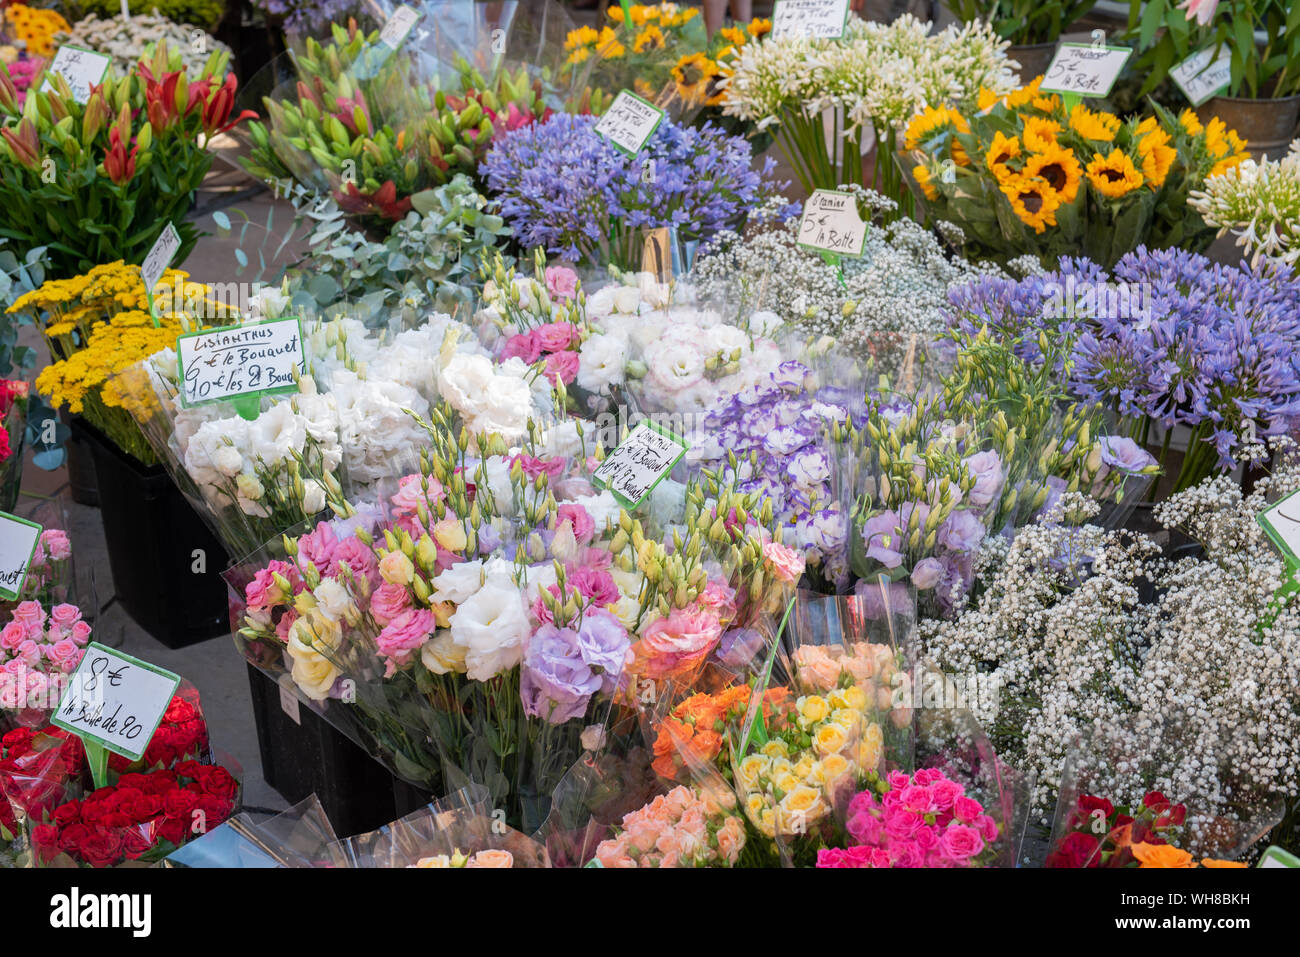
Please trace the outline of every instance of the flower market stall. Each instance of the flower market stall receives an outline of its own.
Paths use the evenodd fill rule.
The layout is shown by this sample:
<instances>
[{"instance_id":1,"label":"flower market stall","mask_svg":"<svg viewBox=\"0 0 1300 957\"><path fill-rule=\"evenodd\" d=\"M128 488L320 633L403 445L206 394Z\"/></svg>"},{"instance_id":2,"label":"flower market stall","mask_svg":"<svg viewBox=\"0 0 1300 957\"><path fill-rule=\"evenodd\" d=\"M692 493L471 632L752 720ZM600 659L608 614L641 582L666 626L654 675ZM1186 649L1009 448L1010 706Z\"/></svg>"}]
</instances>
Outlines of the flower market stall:
<instances>
[{"instance_id":1,"label":"flower market stall","mask_svg":"<svg viewBox=\"0 0 1300 957\"><path fill-rule=\"evenodd\" d=\"M1294 107L1267 142L1241 100L1293 108L1300 18L1287 4L1135 3L1128 17L1089 3L936 3L934 20L826 0L736 5L718 30L695 5L451 0L53 7L4 5L0 107L0 868L30 870L137 868L1238 868L1300 866L1300 147ZM66 498L73 466L89 469L100 491L60 528L32 517L32 497ZM269 32L284 52L260 62L227 29L234 20Z\"/></svg>"}]
</instances>

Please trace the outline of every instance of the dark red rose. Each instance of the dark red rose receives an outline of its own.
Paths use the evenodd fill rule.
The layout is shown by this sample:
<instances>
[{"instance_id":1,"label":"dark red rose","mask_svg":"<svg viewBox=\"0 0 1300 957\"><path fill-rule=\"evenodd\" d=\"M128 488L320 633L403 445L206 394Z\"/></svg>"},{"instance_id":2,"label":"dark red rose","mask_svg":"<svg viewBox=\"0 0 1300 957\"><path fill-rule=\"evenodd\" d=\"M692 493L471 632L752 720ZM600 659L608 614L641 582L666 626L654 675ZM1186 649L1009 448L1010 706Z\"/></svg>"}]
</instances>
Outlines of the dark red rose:
<instances>
[{"instance_id":1,"label":"dark red rose","mask_svg":"<svg viewBox=\"0 0 1300 957\"><path fill-rule=\"evenodd\" d=\"M200 715L199 708L179 696L174 696L164 715L163 721L167 724L177 724L197 719Z\"/></svg>"},{"instance_id":2,"label":"dark red rose","mask_svg":"<svg viewBox=\"0 0 1300 957\"><path fill-rule=\"evenodd\" d=\"M60 828L54 824L42 824L33 828L31 835L32 844L41 863L47 863L60 853Z\"/></svg>"},{"instance_id":3,"label":"dark red rose","mask_svg":"<svg viewBox=\"0 0 1300 957\"><path fill-rule=\"evenodd\" d=\"M1118 814L1115 819L1113 826L1114 829L1118 829L1131 824L1134 822L1134 818L1128 815L1122 814Z\"/></svg>"},{"instance_id":4,"label":"dark red rose","mask_svg":"<svg viewBox=\"0 0 1300 957\"><path fill-rule=\"evenodd\" d=\"M151 820L162 812L162 799L156 795L142 793L139 797L127 802L123 802L120 806L120 811L128 816L136 823L143 823Z\"/></svg>"},{"instance_id":5,"label":"dark red rose","mask_svg":"<svg viewBox=\"0 0 1300 957\"><path fill-rule=\"evenodd\" d=\"M1182 825L1185 821L1186 809L1184 805L1180 804L1175 804L1157 818L1153 826L1159 828Z\"/></svg>"},{"instance_id":6,"label":"dark red rose","mask_svg":"<svg viewBox=\"0 0 1300 957\"><path fill-rule=\"evenodd\" d=\"M176 776L174 772L168 771L155 771L146 776L149 782L145 789L149 793L161 796L176 788Z\"/></svg>"},{"instance_id":7,"label":"dark red rose","mask_svg":"<svg viewBox=\"0 0 1300 957\"><path fill-rule=\"evenodd\" d=\"M147 853L156 845L150 834L153 828L133 827L125 831L123 837L123 854L129 860L135 860Z\"/></svg>"},{"instance_id":8,"label":"dark red rose","mask_svg":"<svg viewBox=\"0 0 1300 957\"><path fill-rule=\"evenodd\" d=\"M74 823L65 828L61 829L59 837L59 845L60 849L74 855L78 854L82 840L91 833L91 828L83 823Z\"/></svg>"},{"instance_id":9,"label":"dark red rose","mask_svg":"<svg viewBox=\"0 0 1300 957\"><path fill-rule=\"evenodd\" d=\"M80 841L80 857L93 867L106 867L120 862L123 855L123 837L120 832L107 828L96 828Z\"/></svg>"},{"instance_id":10,"label":"dark red rose","mask_svg":"<svg viewBox=\"0 0 1300 957\"><path fill-rule=\"evenodd\" d=\"M148 768L156 767L169 768L174 764L177 757L176 749L174 745L175 734L170 728L159 727L144 754L143 763Z\"/></svg>"},{"instance_id":11,"label":"dark red rose","mask_svg":"<svg viewBox=\"0 0 1300 957\"><path fill-rule=\"evenodd\" d=\"M132 826L135 822L130 815L120 810L114 810L103 816L99 823L101 827L116 829L122 829Z\"/></svg>"},{"instance_id":12,"label":"dark red rose","mask_svg":"<svg viewBox=\"0 0 1300 957\"><path fill-rule=\"evenodd\" d=\"M35 737L35 733L32 729L21 727L4 734L0 739L0 752L9 757L17 756L10 753L12 749L23 748L25 752L31 750L31 741Z\"/></svg>"},{"instance_id":13,"label":"dark red rose","mask_svg":"<svg viewBox=\"0 0 1300 957\"><path fill-rule=\"evenodd\" d=\"M1155 809L1162 809L1171 803L1161 792L1152 790L1146 793L1143 798L1143 805L1148 808Z\"/></svg>"},{"instance_id":14,"label":"dark red rose","mask_svg":"<svg viewBox=\"0 0 1300 957\"><path fill-rule=\"evenodd\" d=\"M106 801L102 800L94 801L88 798L82 803L81 812L81 820L88 825L94 826L101 823L106 815L113 813L113 807Z\"/></svg>"},{"instance_id":15,"label":"dark red rose","mask_svg":"<svg viewBox=\"0 0 1300 957\"><path fill-rule=\"evenodd\" d=\"M135 772L122 775L119 779L117 785L119 789L135 789L143 792L148 789L148 776L142 773Z\"/></svg>"},{"instance_id":16,"label":"dark red rose","mask_svg":"<svg viewBox=\"0 0 1300 957\"><path fill-rule=\"evenodd\" d=\"M214 766L201 783L206 794L217 796L227 801L233 801L239 790L238 782L224 767Z\"/></svg>"},{"instance_id":17,"label":"dark red rose","mask_svg":"<svg viewBox=\"0 0 1300 957\"><path fill-rule=\"evenodd\" d=\"M120 774L128 771L133 763L131 759L115 753L110 753L108 761L108 768L116 773Z\"/></svg>"},{"instance_id":18,"label":"dark red rose","mask_svg":"<svg viewBox=\"0 0 1300 957\"><path fill-rule=\"evenodd\" d=\"M1091 819L1094 811L1099 809L1105 814L1107 821L1115 811L1113 804L1105 798L1089 795L1081 795L1078 800L1077 806L1085 818Z\"/></svg>"},{"instance_id":19,"label":"dark red rose","mask_svg":"<svg viewBox=\"0 0 1300 957\"><path fill-rule=\"evenodd\" d=\"M1099 854L1095 853L1101 843L1096 836L1087 833L1076 831L1066 836L1049 856L1046 863L1046 867L1067 868L1096 867L1100 866Z\"/></svg>"},{"instance_id":20,"label":"dark red rose","mask_svg":"<svg viewBox=\"0 0 1300 957\"><path fill-rule=\"evenodd\" d=\"M200 820L192 815L199 811L203 811L202 828L198 833L206 833L225 821L233 809L232 802L216 796L206 795L199 799L195 811L191 813L194 821ZM190 831L195 832L192 825Z\"/></svg>"},{"instance_id":21,"label":"dark red rose","mask_svg":"<svg viewBox=\"0 0 1300 957\"><path fill-rule=\"evenodd\" d=\"M164 817L160 822L157 829L157 834L160 839L168 841L175 845L179 845L185 840L190 824L189 812L183 817Z\"/></svg>"},{"instance_id":22,"label":"dark red rose","mask_svg":"<svg viewBox=\"0 0 1300 957\"><path fill-rule=\"evenodd\" d=\"M193 779L200 779L204 773L204 766L196 760L187 760L176 765L174 769L179 777Z\"/></svg>"},{"instance_id":23,"label":"dark red rose","mask_svg":"<svg viewBox=\"0 0 1300 957\"><path fill-rule=\"evenodd\" d=\"M163 811L169 817L187 817L197 802L197 795L187 790L177 789L169 792L163 796Z\"/></svg>"},{"instance_id":24,"label":"dark red rose","mask_svg":"<svg viewBox=\"0 0 1300 957\"><path fill-rule=\"evenodd\" d=\"M51 816L54 823L60 827L64 827L77 822L81 820L81 802L73 801L62 805L56 809Z\"/></svg>"}]
</instances>

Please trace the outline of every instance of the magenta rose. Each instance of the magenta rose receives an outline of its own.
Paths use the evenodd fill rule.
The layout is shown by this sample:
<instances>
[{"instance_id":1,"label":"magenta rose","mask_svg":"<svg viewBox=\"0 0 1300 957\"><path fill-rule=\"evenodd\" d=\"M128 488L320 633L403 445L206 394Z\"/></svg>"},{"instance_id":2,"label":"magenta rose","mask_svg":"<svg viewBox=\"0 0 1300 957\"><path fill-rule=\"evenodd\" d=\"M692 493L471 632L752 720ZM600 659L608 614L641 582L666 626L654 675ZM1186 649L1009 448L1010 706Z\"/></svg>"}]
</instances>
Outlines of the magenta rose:
<instances>
[{"instance_id":1,"label":"magenta rose","mask_svg":"<svg viewBox=\"0 0 1300 957\"><path fill-rule=\"evenodd\" d=\"M942 851L947 856L957 861L965 862L980 853L985 848L985 842L977 829L965 825L955 824L945 829L941 842Z\"/></svg>"},{"instance_id":2,"label":"magenta rose","mask_svg":"<svg viewBox=\"0 0 1300 957\"><path fill-rule=\"evenodd\" d=\"M964 824L972 824L977 821L983 810L982 805L976 800L963 796L959 796L953 802L953 811L957 820Z\"/></svg>"},{"instance_id":3,"label":"magenta rose","mask_svg":"<svg viewBox=\"0 0 1300 957\"><path fill-rule=\"evenodd\" d=\"M962 785L946 778L934 782L930 787L931 795L936 809L941 811L950 809L958 798L964 795L964 789Z\"/></svg>"}]
</instances>

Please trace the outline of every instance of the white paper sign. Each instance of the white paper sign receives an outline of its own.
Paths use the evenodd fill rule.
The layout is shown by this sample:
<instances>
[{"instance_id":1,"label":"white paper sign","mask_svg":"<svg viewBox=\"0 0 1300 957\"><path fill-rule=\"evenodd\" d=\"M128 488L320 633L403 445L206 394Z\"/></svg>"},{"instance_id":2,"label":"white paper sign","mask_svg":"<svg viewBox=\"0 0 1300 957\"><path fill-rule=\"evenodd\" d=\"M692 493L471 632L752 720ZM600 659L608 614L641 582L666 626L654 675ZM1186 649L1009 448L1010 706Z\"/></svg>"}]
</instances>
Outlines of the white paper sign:
<instances>
[{"instance_id":1,"label":"white paper sign","mask_svg":"<svg viewBox=\"0 0 1300 957\"><path fill-rule=\"evenodd\" d=\"M164 229L141 265L141 274L146 290L151 293L171 263L181 244L181 239L173 224L169 222Z\"/></svg>"},{"instance_id":2,"label":"white paper sign","mask_svg":"<svg viewBox=\"0 0 1300 957\"><path fill-rule=\"evenodd\" d=\"M842 36L847 22L849 7L848 0L776 0L772 17L772 37L796 36L834 39Z\"/></svg>"},{"instance_id":3,"label":"white paper sign","mask_svg":"<svg viewBox=\"0 0 1300 957\"><path fill-rule=\"evenodd\" d=\"M798 244L805 248L830 252L841 256L860 257L864 248L867 225L860 217L855 199L852 194L840 191L817 189L809 198L805 204L799 227Z\"/></svg>"},{"instance_id":4,"label":"white paper sign","mask_svg":"<svg viewBox=\"0 0 1300 957\"><path fill-rule=\"evenodd\" d=\"M389 18L380 34L380 41L392 49L397 50L402 44L420 17L419 12L404 4L397 8Z\"/></svg>"},{"instance_id":5,"label":"white paper sign","mask_svg":"<svg viewBox=\"0 0 1300 957\"><path fill-rule=\"evenodd\" d=\"M631 92L623 89L595 125L595 131L604 136L619 149L631 155L638 153L658 127L665 113Z\"/></svg>"},{"instance_id":6,"label":"white paper sign","mask_svg":"<svg viewBox=\"0 0 1300 957\"><path fill-rule=\"evenodd\" d=\"M282 711L297 725L301 725L300 702L292 686L292 678L287 674L281 676L279 680L279 694Z\"/></svg>"},{"instance_id":7,"label":"white paper sign","mask_svg":"<svg viewBox=\"0 0 1300 957\"><path fill-rule=\"evenodd\" d=\"M66 45L59 48L48 68L51 72L61 74L67 82L77 103L86 104L88 101L92 86L102 83L112 61L111 56L80 48ZM49 91L53 86L48 76L42 87L42 91Z\"/></svg>"},{"instance_id":8,"label":"white paper sign","mask_svg":"<svg viewBox=\"0 0 1300 957\"><path fill-rule=\"evenodd\" d=\"M668 474L688 449L686 443L674 436L660 432L647 421L642 421L628 436L600 465L593 473L593 479L598 486L608 489L624 507L636 507L664 476Z\"/></svg>"},{"instance_id":9,"label":"white paper sign","mask_svg":"<svg viewBox=\"0 0 1300 957\"><path fill-rule=\"evenodd\" d=\"M1300 490L1279 501L1258 516L1258 521L1269 532L1270 536L1292 562L1300 562Z\"/></svg>"},{"instance_id":10,"label":"white paper sign","mask_svg":"<svg viewBox=\"0 0 1300 957\"><path fill-rule=\"evenodd\" d=\"M1107 95L1132 52L1130 48L1097 46L1086 44L1061 44L1040 85L1040 92L1068 93L1086 97L1103 97Z\"/></svg>"},{"instance_id":11,"label":"white paper sign","mask_svg":"<svg viewBox=\"0 0 1300 957\"><path fill-rule=\"evenodd\" d=\"M0 598L12 601L19 597L36 546L42 531L43 526L0 511Z\"/></svg>"},{"instance_id":12,"label":"white paper sign","mask_svg":"<svg viewBox=\"0 0 1300 957\"><path fill-rule=\"evenodd\" d=\"M248 394L296 390L295 371L300 375L305 372L305 358L300 325L297 317L186 334L177 337L176 348L182 405L191 405Z\"/></svg>"},{"instance_id":13,"label":"white paper sign","mask_svg":"<svg viewBox=\"0 0 1300 957\"><path fill-rule=\"evenodd\" d=\"M1266 849L1262 855L1257 866L1259 868L1295 868L1300 867L1300 859L1279 847L1275 845Z\"/></svg>"},{"instance_id":14,"label":"white paper sign","mask_svg":"<svg viewBox=\"0 0 1300 957\"><path fill-rule=\"evenodd\" d=\"M52 723L83 738L98 742L110 750L134 760L141 758L172 699L179 681L179 676L93 642L88 647L64 694Z\"/></svg>"},{"instance_id":15,"label":"white paper sign","mask_svg":"<svg viewBox=\"0 0 1300 957\"><path fill-rule=\"evenodd\" d=\"M1170 70L1169 74L1193 106L1197 107L1228 88L1231 76L1231 55L1225 46L1216 60L1213 56L1213 47L1208 47L1189 57Z\"/></svg>"}]
</instances>

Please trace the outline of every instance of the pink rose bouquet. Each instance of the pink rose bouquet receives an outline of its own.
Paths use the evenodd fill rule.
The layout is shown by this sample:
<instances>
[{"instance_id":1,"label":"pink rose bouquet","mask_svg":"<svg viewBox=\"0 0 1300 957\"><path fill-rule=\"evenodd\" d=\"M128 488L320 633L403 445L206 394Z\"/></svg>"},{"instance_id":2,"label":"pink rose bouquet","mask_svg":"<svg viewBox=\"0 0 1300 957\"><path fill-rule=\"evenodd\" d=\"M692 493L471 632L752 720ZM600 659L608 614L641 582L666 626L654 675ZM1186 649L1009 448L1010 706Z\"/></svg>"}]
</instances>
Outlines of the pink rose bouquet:
<instances>
[{"instance_id":1,"label":"pink rose bouquet","mask_svg":"<svg viewBox=\"0 0 1300 957\"><path fill-rule=\"evenodd\" d=\"M656 797L649 804L624 816L614 838L602 841L596 850L595 858L604 868L732 867L736 865L745 844L745 827L739 817L710 798L707 791L698 794L685 786L680 786Z\"/></svg>"}]
</instances>

